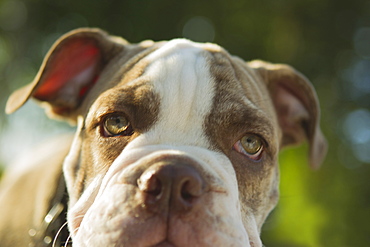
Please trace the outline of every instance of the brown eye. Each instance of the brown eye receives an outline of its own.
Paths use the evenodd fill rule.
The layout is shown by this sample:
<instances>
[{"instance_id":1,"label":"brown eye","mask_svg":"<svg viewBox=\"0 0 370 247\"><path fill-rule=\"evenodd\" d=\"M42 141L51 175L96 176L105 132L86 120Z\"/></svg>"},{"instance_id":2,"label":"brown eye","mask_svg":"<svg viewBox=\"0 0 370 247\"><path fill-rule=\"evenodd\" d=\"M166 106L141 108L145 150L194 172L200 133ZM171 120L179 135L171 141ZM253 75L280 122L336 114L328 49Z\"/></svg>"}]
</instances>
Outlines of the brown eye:
<instances>
[{"instance_id":1,"label":"brown eye","mask_svg":"<svg viewBox=\"0 0 370 247\"><path fill-rule=\"evenodd\" d=\"M241 144L244 149L248 154L253 155L257 153L261 150L262 146L262 142L260 138L258 136L254 135L246 135L240 140Z\"/></svg>"},{"instance_id":2,"label":"brown eye","mask_svg":"<svg viewBox=\"0 0 370 247\"><path fill-rule=\"evenodd\" d=\"M127 136L132 134L132 132L129 121L128 120L125 116L116 114L118 115L111 115L105 118L103 125L103 133L105 137L119 136L120 135Z\"/></svg>"},{"instance_id":3,"label":"brown eye","mask_svg":"<svg viewBox=\"0 0 370 247\"><path fill-rule=\"evenodd\" d=\"M240 153L244 154L245 155L249 158L255 160L260 160L263 149L263 143L262 139L258 136L253 134L248 134L244 136L239 140L239 141L235 143L233 148Z\"/></svg>"}]
</instances>

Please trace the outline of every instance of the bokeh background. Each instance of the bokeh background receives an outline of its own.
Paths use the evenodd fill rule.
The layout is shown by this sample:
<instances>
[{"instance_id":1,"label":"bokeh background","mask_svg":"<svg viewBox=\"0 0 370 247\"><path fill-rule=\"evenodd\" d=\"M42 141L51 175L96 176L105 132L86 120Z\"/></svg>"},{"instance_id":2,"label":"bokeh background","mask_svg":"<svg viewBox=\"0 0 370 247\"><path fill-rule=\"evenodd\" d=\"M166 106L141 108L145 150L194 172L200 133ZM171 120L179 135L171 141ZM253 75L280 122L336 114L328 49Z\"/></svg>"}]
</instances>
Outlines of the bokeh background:
<instances>
[{"instance_id":1,"label":"bokeh background","mask_svg":"<svg viewBox=\"0 0 370 247\"><path fill-rule=\"evenodd\" d=\"M284 150L280 156L281 170L281 199L279 205L269 217L262 231L262 237L267 247L361 247L370 246L370 13L370 0L227 0L129 0L0 0L0 109L4 109L7 97L15 89L30 82L37 72L43 57L53 42L64 33L78 27L100 27L112 34L121 36L134 43L146 39L159 40L184 37L198 41L208 41L218 43L230 52L247 60L257 59L290 64L307 76L316 87L322 108L322 128L330 144L328 156L320 170L314 171L309 169L306 159L307 145L297 148ZM66 124L48 120L34 102L30 102L14 114L8 117L0 110L0 164L3 168L23 152L55 135L74 130Z\"/></svg>"}]
</instances>

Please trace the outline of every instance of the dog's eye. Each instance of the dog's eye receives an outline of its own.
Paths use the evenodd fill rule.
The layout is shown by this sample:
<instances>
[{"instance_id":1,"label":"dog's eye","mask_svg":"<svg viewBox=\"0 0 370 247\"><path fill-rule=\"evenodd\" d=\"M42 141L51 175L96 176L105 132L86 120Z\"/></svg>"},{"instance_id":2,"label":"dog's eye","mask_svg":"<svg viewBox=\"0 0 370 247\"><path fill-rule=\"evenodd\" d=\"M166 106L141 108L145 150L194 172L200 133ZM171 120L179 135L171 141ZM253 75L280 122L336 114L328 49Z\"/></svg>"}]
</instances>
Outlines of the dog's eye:
<instances>
[{"instance_id":1,"label":"dog's eye","mask_svg":"<svg viewBox=\"0 0 370 247\"><path fill-rule=\"evenodd\" d=\"M111 115L105 118L103 124L103 134L105 137L120 136L127 136L132 134L132 130L130 124L130 123L126 117L122 115L116 114L115 115Z\"/></svg>"},{"instance_id":2,"label":"dog's eye","mask_svg":"<svg viewBox=\"0 0 370 247\"><path fill-rule=\"evenodd\" d=\"M233 148L240 153L244 154L245 155L249 158L255 160L260 160L263 149L263 143L262 139L258 136L253 134L250 134L243 136L239 141L234 144Z\"/></svg>"}]
</instances>

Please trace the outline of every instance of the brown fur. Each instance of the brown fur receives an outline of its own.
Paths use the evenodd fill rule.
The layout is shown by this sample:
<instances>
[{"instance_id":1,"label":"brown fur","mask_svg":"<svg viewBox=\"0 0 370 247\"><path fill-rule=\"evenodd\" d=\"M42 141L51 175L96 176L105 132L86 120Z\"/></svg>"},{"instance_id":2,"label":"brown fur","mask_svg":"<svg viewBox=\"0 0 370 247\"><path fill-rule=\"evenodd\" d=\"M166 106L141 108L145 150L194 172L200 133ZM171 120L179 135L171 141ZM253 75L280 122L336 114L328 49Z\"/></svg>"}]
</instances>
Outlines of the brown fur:
<instances>
[{"instance_id":1,"label":"brown fur","mask_svg":"<svg viewBox=\"0 0 370 247\"><path fill-rule=\"evenodd\" d=\"M50 115L78 124L74 144L67 158L71 174L66 174L68 189L71 197L76 201L97 174L105 174L110 166L129 142L149 130L156 123L159 113L161 99L143 75L148 64L144 58L162 46L164 42L155 43L148 41L137 44L130 44L122 39L110 36L98 29L81 29L70 33L61 38L48 53L34 81L14 93L10 98L7 105L7 112L11 113L21 106L32 96L48 107ZM287 145L298 144L307 139L310 145L310 162L312 167L318 167L325 155L326 143L319 127L319 104L313 88L307 79L287 65L274 65L260 61L247 63L236 57L231 56L224 49L211 45L204 45L202 56L206 57L214 83L215 94L211 111L204 121L203 128L212 149L225 154L231 161L236 174L242 214L250 211L257 215L257 225L260 230L268 214L277 203L279 178L278 161L278 152ZM13 243L25 243L28 229L42 220L56 186L55 182L61 171L61 165L71 145L67 142L52 151L54 165L47 162L50 158L43 159L30 170L17 174L7 174L2 184L0 202L4 207L5 216L0 219L0 238L4 246L14 246ZM53 70L63 49L70 44L81 39L97 48L99 52L94 70L78 85L73 85L69 77L61 91L54 92L50 89L51 95L40 93L39 88L49 88L43 84L48 82L48 76ZM109 113L122 113L129 118L134 131L134 135L115 138L102 138L101 133L102 121ZM257 162L248 159L233 149L233 145L247 133L258 134L264 141L264 154L261 160ZM33 193L20 192L32 186ZM31 202L31 206L23 208L26 202ZM12 229L12 234L7 234L5 229ZM80 90L86 87L87 92ZM74 89L69 93L70 86ZM97 81L91 81L97 76Z\"/></svg>"}]
</instances>

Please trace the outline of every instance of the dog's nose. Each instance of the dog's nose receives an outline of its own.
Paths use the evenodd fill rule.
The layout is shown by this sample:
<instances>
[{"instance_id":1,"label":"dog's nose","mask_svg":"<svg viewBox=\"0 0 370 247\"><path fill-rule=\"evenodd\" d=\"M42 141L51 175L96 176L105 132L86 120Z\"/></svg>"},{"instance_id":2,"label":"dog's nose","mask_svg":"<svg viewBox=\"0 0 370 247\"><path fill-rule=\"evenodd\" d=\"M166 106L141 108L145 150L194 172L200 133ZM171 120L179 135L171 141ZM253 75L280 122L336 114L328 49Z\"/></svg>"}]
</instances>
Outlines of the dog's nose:
<instances>
[{"instance_id":1,"label":"dog's nose","mask_svg":"<svg viewBox=\"0 0 370 247\"><path fill-rule=\"evenodd\" d=\"M144 197L144 205L151 211L157 213L163 210L163 208L168 206L169 210L173 213L183 214L192 210L198 203L200 198L205 192L205 181L198 171L192 166L185 164L175 164L161 164L153 165L146 170L140 177L138 180L138 186Z\"/></svg>"}]
</instances>

